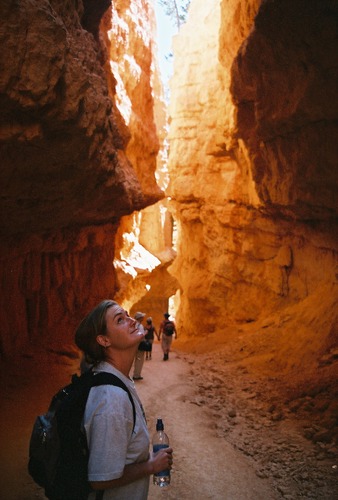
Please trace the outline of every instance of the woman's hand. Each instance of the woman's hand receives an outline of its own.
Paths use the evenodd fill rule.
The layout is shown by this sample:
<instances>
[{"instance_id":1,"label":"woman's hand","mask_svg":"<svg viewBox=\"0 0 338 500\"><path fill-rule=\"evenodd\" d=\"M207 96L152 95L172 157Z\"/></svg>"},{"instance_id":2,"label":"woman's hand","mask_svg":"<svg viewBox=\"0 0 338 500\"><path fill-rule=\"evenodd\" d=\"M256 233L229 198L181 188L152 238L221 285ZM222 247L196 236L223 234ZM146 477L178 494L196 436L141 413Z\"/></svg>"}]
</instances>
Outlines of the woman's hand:
<instances>
[{"instance_id":1,"label":"woman's hand","mask_svg":"<svg viewBox=\"0 0 338 500\"><path fill-rule=\"evenodd\" d=\"M171 447L163 448L155 453L151 451L149 460L152 470L152 474L160 472L167 469L171 470L173 462L173 450Z\"/></svg>"},{"instance_id":2,"label":"woman's hand","mask_svg":"<svg viewBox=\"0 0 338 500\"><path fill-rule=\"evenodd\" d=\"M172 468L173 458L173 449L169 447L160 449L157 453L150 452L148 461L126 465L124 469L123 474L120 478L106 481L98 481L90 482L91 487L95 490L101 490L123 486L144 477Z\"/></svg>"}]
</instances>

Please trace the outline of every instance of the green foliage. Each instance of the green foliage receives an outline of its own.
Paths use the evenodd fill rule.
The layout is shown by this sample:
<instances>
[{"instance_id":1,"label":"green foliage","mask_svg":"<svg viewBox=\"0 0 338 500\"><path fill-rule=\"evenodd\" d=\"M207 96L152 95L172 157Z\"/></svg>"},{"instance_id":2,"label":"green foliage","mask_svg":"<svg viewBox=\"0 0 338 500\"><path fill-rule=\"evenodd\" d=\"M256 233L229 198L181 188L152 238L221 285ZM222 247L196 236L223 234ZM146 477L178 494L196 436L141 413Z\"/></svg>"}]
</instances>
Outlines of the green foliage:
<instances>
[{"instance_id":1,"label":"green foliage","mask_svg":"<svg viewBox=\"0 0 338 500\"><path fill-rule=\"evenodd\" d=\"M186 21L189 5L191 0L158 0L159 4L165 9L165 14L169 16L173 21L175 26L179 29L181 25L185 23Z\"/></svg>"}]
</instances>

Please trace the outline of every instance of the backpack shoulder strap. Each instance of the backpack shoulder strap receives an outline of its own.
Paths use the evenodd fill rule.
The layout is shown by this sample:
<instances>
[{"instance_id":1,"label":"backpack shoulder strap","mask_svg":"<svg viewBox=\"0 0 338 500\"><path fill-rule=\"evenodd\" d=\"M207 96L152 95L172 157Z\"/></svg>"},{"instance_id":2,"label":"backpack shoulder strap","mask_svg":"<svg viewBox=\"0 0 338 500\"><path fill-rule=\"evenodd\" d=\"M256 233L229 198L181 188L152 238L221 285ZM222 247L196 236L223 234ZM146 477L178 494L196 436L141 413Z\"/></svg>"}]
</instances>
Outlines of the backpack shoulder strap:
<instances>
[{"instance_id":1,"label":"backpack shoulder strap","mask_svg":"<svg viewBox=\"0 0 338 500\"><path fill-rule=\"evenodd\" d=\"M134 420L133 431L134 431L136 420L136 413L135 404L131 394L129 390L125 384L120 378L115 375L111 373L105 372L99 372L92 376L92 380L91 387L103 385L113 385L122 388L127 394L132 405L133 413L133 422Z\"/></svg>"}]
</instances>

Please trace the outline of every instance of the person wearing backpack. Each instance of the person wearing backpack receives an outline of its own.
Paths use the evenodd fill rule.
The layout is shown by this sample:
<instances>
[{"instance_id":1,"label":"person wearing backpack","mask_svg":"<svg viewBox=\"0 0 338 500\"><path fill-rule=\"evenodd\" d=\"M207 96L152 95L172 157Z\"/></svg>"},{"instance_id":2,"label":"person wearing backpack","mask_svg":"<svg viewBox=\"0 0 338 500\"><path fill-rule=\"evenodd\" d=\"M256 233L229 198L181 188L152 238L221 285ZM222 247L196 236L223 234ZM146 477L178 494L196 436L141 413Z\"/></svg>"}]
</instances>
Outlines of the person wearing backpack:
<instances>
[{"instance_id":1,"label":"person wearing backpack","mask_svg":"<svg viewBox=\"0 0 338 500\"><path fill-rule=\"evenodd\" d=\"M164 313L164 319L161 323L159 330L159 334L158 336L160 341L162 334L162 340L161 344L163 352L163 361L167 361L169 358L169 354L172 342L173 336L174 334L177 339L177 333L175 323L168 318L170 317L169 313Z\"/></svg>"},{"instance_id":2,"label":"person wearing backpack","mask_svg":"<svg viewBox=\"0 0 338 500\"><path fill-rule=\"evenodd\" d=\"M93 491L88 495L88 500L96 500L100 498L104 500L147 500L150 476L165 469L171 469L173 459L171 446L154 453L149 453L150 441L144 411L133 382L129 374L140 342L146 334L138 328L138 323L118 304L111 300L105 300L92 310L81 322L75 334L76 345L84 352L88 363L92 364L95 373L107 372L116 375L126 386L132 397L133 406L130 401L127 392L120 387L112 385L100 385L91 388L86 405L83 420L89 450L88 469L88 480ZM135 409L135 421L134 423L133 405Z\"/></svg>"}]
</instances>

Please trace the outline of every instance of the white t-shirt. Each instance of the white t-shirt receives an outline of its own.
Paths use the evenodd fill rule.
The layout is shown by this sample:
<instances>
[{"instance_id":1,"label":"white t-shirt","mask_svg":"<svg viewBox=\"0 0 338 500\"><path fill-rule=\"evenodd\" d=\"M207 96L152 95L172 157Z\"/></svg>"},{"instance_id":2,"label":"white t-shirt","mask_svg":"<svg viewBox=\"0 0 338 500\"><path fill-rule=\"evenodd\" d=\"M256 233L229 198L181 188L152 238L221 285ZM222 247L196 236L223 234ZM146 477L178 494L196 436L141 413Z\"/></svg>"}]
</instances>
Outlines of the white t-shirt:
<instances>
[{"instance_id":1,"label":"white t-shirt","mask_svg":"<svg viewBox=\"0 0 338 500\"><path fill-rule=\"evenodd\" d=\"M94 371L103 371L115 374L125 383L133 397L136 413L135 427L133 433L133 409L127 393L123 389L110 385L97 386L92 388L88 398L84 415L84 425L86 432L89 450L88 481L108 481L122 476L125 465L148 460L149 451L149 435L143 409L135 389L134 383L111 365L105 362L101 362ZM147 500L149 485L149 477L148 476L124 486L105 490L103 500ZM89 494L88 500L95 500L96 491Z\"/></svg>"}]
</instances>

